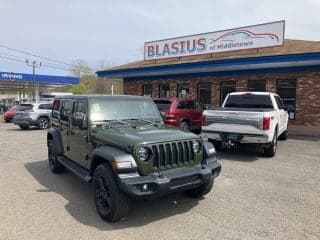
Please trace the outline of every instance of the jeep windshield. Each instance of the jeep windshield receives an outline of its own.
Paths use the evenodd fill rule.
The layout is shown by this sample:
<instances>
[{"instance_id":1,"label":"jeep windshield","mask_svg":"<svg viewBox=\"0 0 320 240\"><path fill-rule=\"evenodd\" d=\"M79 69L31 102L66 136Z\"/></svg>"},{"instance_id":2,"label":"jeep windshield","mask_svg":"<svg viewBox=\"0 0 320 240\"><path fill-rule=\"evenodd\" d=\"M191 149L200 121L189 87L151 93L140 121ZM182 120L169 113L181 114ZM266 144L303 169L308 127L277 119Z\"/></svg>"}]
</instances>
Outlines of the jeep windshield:
<instances>
[{"instance_id":1,"label":"jeep windshield","mask_svg":"<svg viewBox=\"0 0 320 240\"><path fill-rule=\"evenodd\" d=\"M155 104L151 100L145 99L93 99L90 103L90 117L91 121L96 122L116 122L121 123L125 122L127 123L136 122L148 124L148 123L162 121L160 114Z\"/></svg>"}]
</instances>

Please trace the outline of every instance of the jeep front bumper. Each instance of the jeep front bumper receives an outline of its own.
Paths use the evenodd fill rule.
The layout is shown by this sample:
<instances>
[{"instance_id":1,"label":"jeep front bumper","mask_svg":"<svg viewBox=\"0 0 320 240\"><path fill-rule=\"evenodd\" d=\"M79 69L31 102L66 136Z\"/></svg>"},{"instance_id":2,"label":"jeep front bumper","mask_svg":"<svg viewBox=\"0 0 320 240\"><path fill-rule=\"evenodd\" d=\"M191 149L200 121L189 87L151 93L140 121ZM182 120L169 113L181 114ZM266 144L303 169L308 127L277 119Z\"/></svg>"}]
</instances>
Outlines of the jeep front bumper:
<instances>
[{"instance_id":1,"label":"jeep front bumper","mask_svg":"<svg viewBox=\"0 0 320 240\"><path fill-rule=\"evenodd\" d=\"M215 160L214 161L210 161L205 165L199 165L184 167L168 170L163 171L146 176L140 176L132 174L123 174L125 175L118 174L118 179L121 189L129 195L138 197L159 196L174 192L195 188L219 176L221 169L221 165L219 161Z\"/></svg>"}]
</instances>

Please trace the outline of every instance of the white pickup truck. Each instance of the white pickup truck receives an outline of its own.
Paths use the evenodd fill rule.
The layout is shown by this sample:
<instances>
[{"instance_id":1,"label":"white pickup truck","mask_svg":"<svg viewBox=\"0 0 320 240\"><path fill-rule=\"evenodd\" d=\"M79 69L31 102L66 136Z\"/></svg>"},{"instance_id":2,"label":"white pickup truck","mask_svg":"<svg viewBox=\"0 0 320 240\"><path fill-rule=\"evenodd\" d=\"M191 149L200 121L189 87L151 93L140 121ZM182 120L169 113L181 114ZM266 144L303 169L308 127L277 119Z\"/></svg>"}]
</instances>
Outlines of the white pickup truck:
<instances>
[{"instance_id":1,"label":"white pickup truck","mask_svg":"<svg viewBox=\"0 0 320 240\"><path fill-rule=\"evenodd\" d=\"M267 92L235 92L227 95L227 96L221 108L205 110L203 113L203 125L201 134L203 138L208 138L208 140L213 142L216 147L220 148L222 143L228 146L240 143L252 144L259 144L263 147L265 155L271 157L275 155L277 148L277 139L286 139L288 134L287 125L288 127L288 114L279 95Z\"/></svg>"}]
</instances>

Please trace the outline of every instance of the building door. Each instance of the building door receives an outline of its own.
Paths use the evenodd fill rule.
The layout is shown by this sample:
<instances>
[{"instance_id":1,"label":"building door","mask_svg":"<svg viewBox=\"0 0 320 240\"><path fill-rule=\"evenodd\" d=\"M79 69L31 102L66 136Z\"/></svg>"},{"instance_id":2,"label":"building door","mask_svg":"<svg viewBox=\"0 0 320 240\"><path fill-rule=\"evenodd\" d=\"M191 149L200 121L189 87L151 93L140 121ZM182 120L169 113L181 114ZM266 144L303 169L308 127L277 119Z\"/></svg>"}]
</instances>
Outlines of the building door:
<instances>
[{"instance_id":1,"label":"building door","mask_svg":"<svg viewBox=\"0 0 320 240\"><path fill-rule=\"evenodd\" d=\"M178 83L177 86L177 98L183 98L188 97L189 91L189 84L187 83Z\"/></svg>"},{"instance_id":2,"label":"building door","mask_svg":"<svg viewBox=\"0 0 320 240\"><path fill-rule=\"evenodd\" d=\"M236 81L223 81L222 83L221 81L220 94L220 105L222 105L223 101L224 101L226 96L230 93L236 91Z\"/></svg>"},{"instance_id":3,"label":"building door","mask_svg":"<svg viewBox=\"0 0 320 240\"><path fill-rule=\"evenodd\" d=\"M170 96L170 84L159 84L159 98L169 98Z\"/></svg>"},{"instance_id":4,"label":"building door","mask_svg":"<svg viewBox=\"0 0 320 240\"><path fill-rule=\"evenodd\" d=\"M277 81L277 92L282 99L285 107L286 107L287 110L289 115L289 119L291 120L295 119L296 99L296 79L280 79L278 80Z\"/></svg>"},{"instance_id":5,"label":"building door","mask_svg":"<svg viewBox=\"0 0 320 240\"><path fill-rule=\"evenodd\" d=\"M210 83L199 83L198 86L198 100L202 105L206 106L211 105L211 88L212 84Z\"/></svg>"}]
</instances>

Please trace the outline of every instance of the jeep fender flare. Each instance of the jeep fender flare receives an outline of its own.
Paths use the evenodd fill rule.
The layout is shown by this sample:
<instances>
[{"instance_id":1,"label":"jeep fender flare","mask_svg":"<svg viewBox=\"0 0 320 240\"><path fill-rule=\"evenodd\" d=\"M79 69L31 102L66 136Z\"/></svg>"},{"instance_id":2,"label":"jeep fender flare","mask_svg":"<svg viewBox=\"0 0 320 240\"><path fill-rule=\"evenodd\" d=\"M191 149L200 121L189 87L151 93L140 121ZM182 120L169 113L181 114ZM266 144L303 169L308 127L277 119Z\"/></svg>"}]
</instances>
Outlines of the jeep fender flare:
<instances>
[{"instance_id":1,"label":"jeep fender flare","mask_svg":"<svg viewBox=\"0 0 320 240\"><path fill-rule=\"evenodd\" d=\"M123 150L110 146L101 146L96 148L95 148L92 154L92 160L90 166L90 176L93 176L95 169L100 163L105 162L109 163L111 167L112 162L120 163L121 162L134 162L135 164L135 160L131 154L126 152ZM130 171L135 171L138 169L135 167L132 168L127 170Z\"/></svg>"},{"instance_id":2,"label":"jeep fender flare","mask_svg":"<svg viewBox=\"0 0 320 240\"><path fill-rule=\"evenodd\" d=\"M64 153L63 143L62 142L62 138L60 132L57 130L52 128L48 130L47 135L47 143L48 145L48 140L53 140L55 146L56 154L58 154L59 155Z\"/></svg>"}]
</instances>

